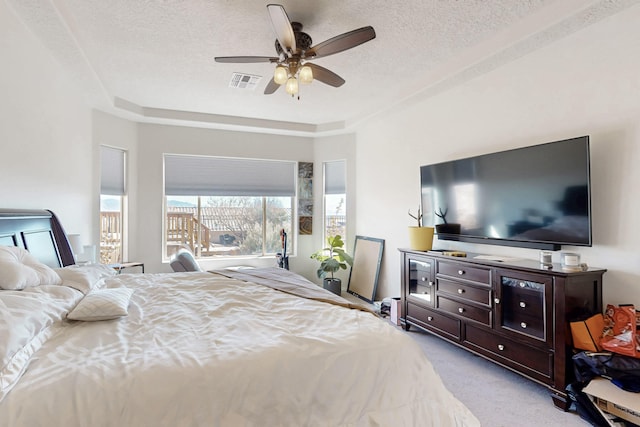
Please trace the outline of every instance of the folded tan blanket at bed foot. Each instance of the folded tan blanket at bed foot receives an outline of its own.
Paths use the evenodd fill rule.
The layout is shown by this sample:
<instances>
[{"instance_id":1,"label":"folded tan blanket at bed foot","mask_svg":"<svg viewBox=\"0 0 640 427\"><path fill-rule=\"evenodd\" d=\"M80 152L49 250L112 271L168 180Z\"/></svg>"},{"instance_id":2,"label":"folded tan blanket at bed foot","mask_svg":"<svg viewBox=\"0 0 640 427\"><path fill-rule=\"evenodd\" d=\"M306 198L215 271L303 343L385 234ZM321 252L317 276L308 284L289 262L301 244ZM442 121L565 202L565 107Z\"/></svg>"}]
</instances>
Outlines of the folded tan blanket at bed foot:
<instances>
[{"instance_id":1,"label":"folded tan blanket at bed foot","mask_svg":"<svg viewBox=\"0 0 640 427\"><path fill-rule=\"evenodd\" d=\"M290 294L305 298L337 305L352 309L356 309L377 315L375 311L361 304L351 302L320 287L298 274L282 268L271 267L269 268L256 268L236 270L226 269L209 270L209 272L222 275L226 277L247 281L266 286Z\"/></svg>"}]
</instances>

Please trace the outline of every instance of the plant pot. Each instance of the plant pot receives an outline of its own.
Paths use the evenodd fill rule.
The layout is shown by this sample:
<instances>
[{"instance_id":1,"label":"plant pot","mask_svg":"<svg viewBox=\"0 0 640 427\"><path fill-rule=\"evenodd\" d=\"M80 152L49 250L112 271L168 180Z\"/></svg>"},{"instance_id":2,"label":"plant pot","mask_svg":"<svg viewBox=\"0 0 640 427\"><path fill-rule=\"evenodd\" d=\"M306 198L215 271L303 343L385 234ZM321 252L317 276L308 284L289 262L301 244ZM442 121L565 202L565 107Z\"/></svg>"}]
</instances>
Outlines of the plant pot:
<instances>
[{"instance_id":1,"label":"plant pot","mask_svg":"<svg viewBox=\"0 0 640 427\"><path fill-rule=\"evenodd\" d=\"M449 223L445 224L439 224L435 225L436 233L441 234L460 234L461 228L461 224L453 223Z\"/></svg>"},{"instance_id":2,"label":"plant pot","mask_svg":"<svg viewBox=\"0 0 640 427\"><path fill-rule=\"evenodd\" d=\"M432 248L434 232L434 227L421 227L409 226L409 234L410 248L414 250L425 251L431 250Z\"/></svg>"},{"instance_id":3,"label":"plant pot","mask_svg":"<svg viewBox=\"0 0 640 427\"><path fill-rule=\"evenodd\" d=\"M332 278L325 278L323 281L323 288L328 290L333 293L337 295L341 295L341 290L342 286L341 283L341 279L336 278L330 279Z\"/></svg>"}]
</instances>

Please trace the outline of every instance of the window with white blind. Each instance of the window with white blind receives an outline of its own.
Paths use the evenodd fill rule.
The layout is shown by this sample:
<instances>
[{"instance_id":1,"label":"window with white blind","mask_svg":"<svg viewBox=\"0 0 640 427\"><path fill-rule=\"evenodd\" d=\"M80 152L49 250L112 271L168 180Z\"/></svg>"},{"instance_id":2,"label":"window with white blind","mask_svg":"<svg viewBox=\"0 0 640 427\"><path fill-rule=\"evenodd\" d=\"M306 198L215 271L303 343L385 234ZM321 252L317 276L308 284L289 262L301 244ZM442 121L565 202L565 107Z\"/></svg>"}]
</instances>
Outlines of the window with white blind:
<instances>
[{"instance_id":1,"label":"window with white blind","mask_svg":"<svg viewBox=\"0 0 640 427\"><path fill-rule=\"evenodd\" d=\"M258 256L273 255L283 250L280 232L283 228L288 236L292 236L296 181L296 162L289 161L164 154L165 227L165 254L168 258L181 247L187 247L200 257ZM293 242L287 242L287 252L292 253Z\"/></svg>"},{"instance_id":2,"label":"window with white blind","mask_svg":"<svg viewBox=\"0 0 640 427\"><path fill-rule=\"evenodd\" d=\"M101 177L100 186L100 263L109 264L122 262L126 239L125 232L126 228L124 222L124 210L126 194L126 151L106 146L100 146Z\"/></svg>"},{"instance_id":3,"label":"window with white blind","mask_svg":"<svg viewBox=\"0 0 640 427\"><path fill-rule=\"evenodd\" d=\"M325 162L323 166L324 172L324 242L329 237L337 235L341 235L346 243L346 229L347 225L346 220L346 162L342 160Z\"/></svg>"}]
</instances>

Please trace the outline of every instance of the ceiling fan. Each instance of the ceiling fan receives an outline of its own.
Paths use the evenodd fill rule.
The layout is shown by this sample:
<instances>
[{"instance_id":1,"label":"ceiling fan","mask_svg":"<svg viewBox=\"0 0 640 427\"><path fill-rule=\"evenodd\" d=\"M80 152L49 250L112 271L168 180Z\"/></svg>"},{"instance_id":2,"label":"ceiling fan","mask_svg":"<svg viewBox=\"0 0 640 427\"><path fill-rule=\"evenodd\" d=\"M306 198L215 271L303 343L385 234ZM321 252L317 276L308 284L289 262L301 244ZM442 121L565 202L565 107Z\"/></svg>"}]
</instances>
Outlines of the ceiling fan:
<instances>
[{"instance_id":1,"label":"ceiling fan","mask_svg":"<svg viewBox=\"0 0 640 427\"><path fill-rule=\"evenodd\" d=\"M338 53L357 46L375 38L375 32L372 26L368 26L344 33L313 46L311 37L306 33L302 31L302 24L290 21L283 5L269 4L267 8L274 31L276 35L275 46L278 57L251 56L214 57L216 62L225 63L251 63L268 62L277 64L273 76L265 89L264 94L273 94L281 85L285 85L286 92L294 97L298 92L298 82L305 83L311 83L314 79L334 87L338 87L344 84L345 80L333 72L325 68L308 61Z\"/></svg>"}]
</instances>

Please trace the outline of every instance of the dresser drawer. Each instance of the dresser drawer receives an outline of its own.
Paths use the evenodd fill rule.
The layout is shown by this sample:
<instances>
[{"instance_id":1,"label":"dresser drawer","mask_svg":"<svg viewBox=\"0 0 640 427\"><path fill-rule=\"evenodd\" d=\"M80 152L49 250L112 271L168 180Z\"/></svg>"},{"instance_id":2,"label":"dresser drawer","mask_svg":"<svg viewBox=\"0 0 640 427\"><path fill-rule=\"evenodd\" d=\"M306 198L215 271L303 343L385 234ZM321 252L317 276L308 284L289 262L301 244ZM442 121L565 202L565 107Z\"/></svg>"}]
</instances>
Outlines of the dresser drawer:
<instances>
[{"instance_id":1,"label":"dresser drawer","mask_svg":"<svg viewBox=\"0 0 640 427\"><path fill-rule=\"evenodd\" d=\"M491 277L490 270L478 267L471 266L453 262L439 261L438 264L438 275L441 275L458 278L475 282L489 286L491 286Z\"/></svg>"},{"instance_id":2,"label":"dresser drawer","mask_svg":"<svg viewBox=\"0 0 640 427\"><path fill-rule=\"evenodd\" d=\"M428 285L431 283L430 274L428 271L422 270L411 270L410 273L410 279L411 281L415 281L416 284L421 285Z\"/></svg>"},{"instance_id":3,"label":"dresser drawer","mask_svg":"<svg viewBox=\"0 0 640 427\"><path fill-rule=\"evenodd\" d=\"M465 325L465 334L464 343L480 353L489 356L499 362L546 382L553 379L553 354L549 351L534 348L495 334L472 325Z\"/></svg>"},{"instance_id":4,"label":"dresser drawer","mask_svg":"<svg viewBox=\"0 0 640 427\"><path fill-rule=\"evenodd\" d=\"M537 292L516 289L504 288L503 291L503 300L505 305L505 309L516 312L524 312L542 317L544 313L544 294Z\"/></svg>"},{"instance_id":5,"label":"dresser drawer","mask_svg":"<svg viewBox=\"0 0 640 427\"><path fill-rule=\"evenodd\" d=\"M537 296L532 298L531 295L522 292L513 298L508 298L503 300L503 318L502 323L503 327L534 338L545 341L546 340L545 327L545 315L543 302Z\"/></svg>"},{"instance_id":6,"label":"dresser drawer","mask_svg":"<svg viewBox=\"0 0 640 427\"><path fill-rule=\"evenodd\" d=\"M464 299L480 303L486 305L491 305L491 290L488 288L480 288L468 285L458 282L440 278L437 282L437 291L457 296Z\"/></svg>"},{"instance_id":7,"label":"dresser drawer","mask_svg":"<svg viewBox=\"0 0 640 427\"><path fill-rule=\"evenodd\" d=\"M491 321L492 317L490 309L485 309L459 301L451 299L438 295L437 298L437 306L439 309L458 316L476 321L486 325L491 326L492 322Z\"/></svg>"},{"instance_id":8,"label":"dresser drawer","mask_svg":"<svg viewBox=\"0 0 640 427\"><path fill-rule=\"evenodd\" d=\"M538 316L533 316L526 313L511 313L514 315L504 319L503 324L504 328L520 333L524 335L538 339L542 341L546 341L545 332L544 319Z\"/></svg>"},{"instance_id":9,"label":"dresser drawer","mask_svg":"<svg viewBox=\"0 0 640 427\"><path fill-rule=\"evenodd\" d=\"M413 304L409 302L407 308L407 314L406 319L424 328L438 331L443 333L454 339L459 340L460 338L460 320L452 318L436 311L432 310Z\"/></svg>"}]
</instances>

